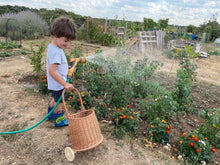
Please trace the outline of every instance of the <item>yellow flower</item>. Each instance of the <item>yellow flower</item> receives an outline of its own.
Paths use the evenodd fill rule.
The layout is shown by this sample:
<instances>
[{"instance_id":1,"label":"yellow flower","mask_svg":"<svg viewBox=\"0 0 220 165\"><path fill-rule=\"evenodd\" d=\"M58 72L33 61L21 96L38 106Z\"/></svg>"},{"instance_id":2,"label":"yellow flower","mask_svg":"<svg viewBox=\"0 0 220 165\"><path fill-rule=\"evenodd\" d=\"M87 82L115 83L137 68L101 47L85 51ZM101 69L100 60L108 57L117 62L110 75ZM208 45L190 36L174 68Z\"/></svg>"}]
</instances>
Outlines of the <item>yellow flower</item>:
<instances>
[{"instance_id":1,"label":"yellow flower","mask_svg":"<svg viewBox=\"0 0 220 165\"><path fill-rule=\"evenodd\" d=\"M194 138L196 136L193 135L190 137Z\"/></svg>"},{"instance_id":2,"label":"yellow flower","mask_svg":"<svg viewBox=\"0 0 220 165\"><path fill-rule=\"evenodd\" d=\"M164 123L167 121L163 120L161 121Z\"/></svg>"},{"instance_id":3,"label":"yellow flower","mask_svg":"<svg viewBox=\"0 0 220 165\"><path fill-rule=\"evenodd\" d=\"M182 144L182 141L179 141L180 144Z\"/></svg>"},{"instance_id":4,"label":"yellow flower","mask_svg":"<svg viewBox=\"0 0 220 165\"><path fill-rule=\"evenodd\" d=\"M101 103L98 104L101 105Z\"/></svg>"},{"instance_id":5,"label":"yellow flower","mask_svg":"<svg viewBox=\"0 0 220 165\"><path fill-rule=\"evenodd\" d=\"M95 110L95 107L92 109Z\"/></svg>"},{"instance_id":6,"label":"yellow flower","mask_svg":"<svg viewBox=\"0 0 220 165\"><path fill-rule=\"evenodd\" d=\"M81 95L84 97L85 95L86 94Z\"/></svg>"},{"instance_id":7,"label":"yellow flower","mask_svg":"<svg viewBox=\"0 0 220 165\"><path fill-rule=\"evenodd\" d=\"M152 125L149 127L153 128L155 126Z\"/></svg>"},{"instance_id":8,"label":"yellow flower","mask_svg":"<svg viewBox=\"0 0 220 165\"><path fill-rule=\"evenodd\" d=\"M47 84L44 85L47 87Z\"/></svg>"},{"instance_id":9,"label":"yellow flower","mask_svg":"<svg viewBox=\"0 0 220 165\"><path fill-rule=\"evenodd\" d=\"M125 108L122 108L122 110L125 110Z\"/></svg>"}]
</instances>

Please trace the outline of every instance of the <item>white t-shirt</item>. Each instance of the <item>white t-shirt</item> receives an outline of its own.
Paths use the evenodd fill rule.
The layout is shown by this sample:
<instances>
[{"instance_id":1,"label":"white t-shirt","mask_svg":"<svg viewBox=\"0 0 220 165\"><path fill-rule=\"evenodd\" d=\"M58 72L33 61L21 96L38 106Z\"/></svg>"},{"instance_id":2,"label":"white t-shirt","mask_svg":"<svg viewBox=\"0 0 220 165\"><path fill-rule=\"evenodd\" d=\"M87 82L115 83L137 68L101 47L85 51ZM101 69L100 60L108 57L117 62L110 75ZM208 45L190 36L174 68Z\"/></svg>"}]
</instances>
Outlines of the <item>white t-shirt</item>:
<instances>
[{"instance_id":1,"label":"white t-shirt","mask_svg":"<svg viewBox=\"0 0 220 165\"><path fill-rule=\"evenodd\" d=\"M56 71L62 78L62 79L66 81L67 80L68 68L68 63L65 55L63 49L61 49L55 46L56 45L49 44L47 48L47 75L48 89L51 90L57 91L63 89L64 87L52 78L49 73L49 65L52 64L58 64L57 67Z\"/></svg>"}]
</instances>

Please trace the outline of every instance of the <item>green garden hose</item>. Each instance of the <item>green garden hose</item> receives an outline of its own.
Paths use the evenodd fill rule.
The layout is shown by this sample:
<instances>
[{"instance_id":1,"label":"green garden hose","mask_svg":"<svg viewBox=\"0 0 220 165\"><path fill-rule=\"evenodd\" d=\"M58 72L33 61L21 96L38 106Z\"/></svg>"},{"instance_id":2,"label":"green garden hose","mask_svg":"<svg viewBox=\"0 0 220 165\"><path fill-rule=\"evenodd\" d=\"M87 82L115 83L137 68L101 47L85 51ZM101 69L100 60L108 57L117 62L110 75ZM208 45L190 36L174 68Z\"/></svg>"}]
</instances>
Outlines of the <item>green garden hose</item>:
<instances>
[{"instance_id":1,"label":"green garden hose","mask_svg":"<svg viewBox=\"0 0 220 165\"><path fill-rule=\"evenodd\" d=\"M51 114L52 114L55 109L60 102L62 98L62 95L61 95L55 106L53 108L43 119L34 125L28 128L21 130L9 132L0 132L0 134L15 134L25 132L30 130L34 128L40 124ZM69 82L69 78L68 78L66 82Z\"/></svg>"}]
</instances>

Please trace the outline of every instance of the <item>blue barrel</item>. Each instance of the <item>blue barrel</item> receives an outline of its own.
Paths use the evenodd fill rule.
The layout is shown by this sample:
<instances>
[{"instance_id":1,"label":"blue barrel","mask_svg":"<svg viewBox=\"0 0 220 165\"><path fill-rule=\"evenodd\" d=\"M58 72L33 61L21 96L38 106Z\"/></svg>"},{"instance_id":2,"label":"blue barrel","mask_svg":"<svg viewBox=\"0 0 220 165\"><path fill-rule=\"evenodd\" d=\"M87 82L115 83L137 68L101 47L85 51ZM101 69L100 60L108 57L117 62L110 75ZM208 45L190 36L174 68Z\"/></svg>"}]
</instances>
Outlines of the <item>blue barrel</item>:
<instances>
[{"instance_id":1,"label":"blue barrel","mask_svg":"<svg viewBox=\"0 0 220 165\"><path fill-rule=\"evenodd\" d=\"M191 34L190 37L191 40L194 40L195 38L195 34Z\"/></svg>"}]
</instances>

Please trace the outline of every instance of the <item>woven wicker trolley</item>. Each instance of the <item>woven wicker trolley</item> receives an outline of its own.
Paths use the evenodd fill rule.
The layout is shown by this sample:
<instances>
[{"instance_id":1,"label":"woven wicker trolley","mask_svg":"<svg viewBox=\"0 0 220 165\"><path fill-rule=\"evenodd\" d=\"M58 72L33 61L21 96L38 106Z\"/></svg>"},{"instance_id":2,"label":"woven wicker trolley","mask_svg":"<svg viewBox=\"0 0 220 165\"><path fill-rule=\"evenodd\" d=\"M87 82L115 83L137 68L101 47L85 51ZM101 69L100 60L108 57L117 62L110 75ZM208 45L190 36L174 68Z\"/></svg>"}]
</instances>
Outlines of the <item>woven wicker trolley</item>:
<instances>
[{"instance_id":1,"label":"woven wicker trolley","mask_svg":"<svg viewBox=\"0 0 220 165\"><path fill-rule=\"evenodd\" d=\"M85 110L80 93L79 92L75 87L74 89L77 93L80 99L82 110L83 111L74 114L70 114L67 109L65 103L64 96L65 88L62 94L62 98L64 107L69 124L69 129L72 146L72 148L68 147L65 148L65 154L66 158L70 161L73 161L75 158L75 153L79 151L86 151L96 147L97 146L102 143L103 139L103 137L100 130L99 124L94 111L92 110Z\"/></svg>"}]
</instances>

